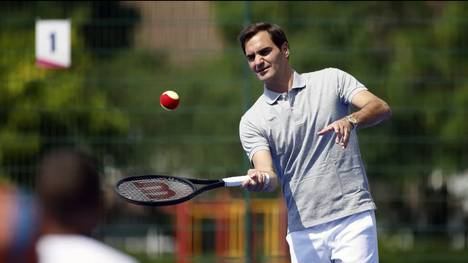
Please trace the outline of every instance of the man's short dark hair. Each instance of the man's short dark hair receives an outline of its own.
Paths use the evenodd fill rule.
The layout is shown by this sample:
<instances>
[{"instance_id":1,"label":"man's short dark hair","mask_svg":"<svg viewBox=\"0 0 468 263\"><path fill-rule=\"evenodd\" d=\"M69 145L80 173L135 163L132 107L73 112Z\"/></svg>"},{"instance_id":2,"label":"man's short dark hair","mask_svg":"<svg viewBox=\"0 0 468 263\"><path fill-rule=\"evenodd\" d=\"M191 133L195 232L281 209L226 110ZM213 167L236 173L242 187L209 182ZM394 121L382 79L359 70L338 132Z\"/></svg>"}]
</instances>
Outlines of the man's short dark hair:
<instances>
[{"instance_id":1,"label":"man's short dark hair","mask_svg":"<svg viewBox=\"0 0 468 263\"><path fill-rule=\"evenodd\" d=\"M240 42L242 49L245 55L245 43L249 40L255 35L259 32L264 31L268 32L272 40L277 47L281 49L281 46L286 42L288 42L287 38L284 32L278 25L266 22L259 22L250 25L243 29L240 33L238 38Z\"/></svg>"},{"instance_id":2,"label":"man's short dark hair","mask_svg":"<svg viewBox=\"0 0 468 263\"><path fill-rule=\"evenodd\" d=\"M88 234L97 223L102 201L98 164L97 160L93 157L79 150L64 148L60 148L47 153L41 161L38 167L36 186L40 202L45 212L57 222L71 229L75 232L81 234Z\"/></svg>"}]
</instances>

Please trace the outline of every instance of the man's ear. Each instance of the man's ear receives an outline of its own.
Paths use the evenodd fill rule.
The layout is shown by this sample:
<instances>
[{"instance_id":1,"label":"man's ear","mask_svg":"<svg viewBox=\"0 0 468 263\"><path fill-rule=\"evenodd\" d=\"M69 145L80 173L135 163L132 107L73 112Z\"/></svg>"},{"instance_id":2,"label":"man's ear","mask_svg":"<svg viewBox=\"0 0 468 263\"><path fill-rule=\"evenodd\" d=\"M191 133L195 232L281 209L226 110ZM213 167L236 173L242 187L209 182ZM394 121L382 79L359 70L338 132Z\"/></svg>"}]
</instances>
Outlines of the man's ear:
<instances>
[{"instance_id":1,"label":"man's ear","mask_svg":"<svg viewBox=\"0 0 468 263\"><path fill-rule=\"evenodd\" d=\"M288 42L284 42L286 43L283 43L282 48L281 48L284 53L287 59L288 58L289 58L290 53L289 48Z\"/></svg>"}]
</instances>

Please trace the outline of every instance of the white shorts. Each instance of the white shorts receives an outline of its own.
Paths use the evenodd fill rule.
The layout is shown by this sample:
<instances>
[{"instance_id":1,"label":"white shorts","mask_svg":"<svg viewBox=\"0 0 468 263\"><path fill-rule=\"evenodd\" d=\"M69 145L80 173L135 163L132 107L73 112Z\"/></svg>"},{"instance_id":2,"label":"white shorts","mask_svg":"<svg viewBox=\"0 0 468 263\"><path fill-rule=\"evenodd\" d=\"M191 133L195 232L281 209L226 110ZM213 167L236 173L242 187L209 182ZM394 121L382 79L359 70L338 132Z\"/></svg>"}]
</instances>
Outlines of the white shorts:
<instances>
[{"instance_id":1,"label":"white shorts","mask_svg":"<svg viewBox=\"0 0 468 263\"><path fill-rule=\"evenodd\" d=\"M327 223L305 229L306 230L292 232L287 235L286 239L289 245L291 258L291 263L378 263L378 247L376 225L374 210L370 210L343 218Z\"/></svg>"}]
</instances>

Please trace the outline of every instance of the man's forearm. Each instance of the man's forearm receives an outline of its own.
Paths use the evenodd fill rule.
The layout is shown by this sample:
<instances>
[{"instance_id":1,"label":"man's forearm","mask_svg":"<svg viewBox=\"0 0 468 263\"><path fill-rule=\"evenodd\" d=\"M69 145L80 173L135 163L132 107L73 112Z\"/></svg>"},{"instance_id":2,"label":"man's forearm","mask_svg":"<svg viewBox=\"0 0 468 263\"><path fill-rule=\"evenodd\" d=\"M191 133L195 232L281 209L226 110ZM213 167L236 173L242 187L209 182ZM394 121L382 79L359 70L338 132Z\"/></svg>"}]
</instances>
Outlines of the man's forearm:
<instances>
[{"instance_id":1,"label":"man's forearm","mask_svg":"<svg viewBox=\"0 0 468 263\"><path fill-rule=\"evenodd\" d=\"M390 117L391 115L391 110L388 104L384 101L378 98L374 99L366 104L359 110L351 114L357 121L357 126L361 128L364 127L368 127L373 126Z\"/></svg>"}]
</instances>

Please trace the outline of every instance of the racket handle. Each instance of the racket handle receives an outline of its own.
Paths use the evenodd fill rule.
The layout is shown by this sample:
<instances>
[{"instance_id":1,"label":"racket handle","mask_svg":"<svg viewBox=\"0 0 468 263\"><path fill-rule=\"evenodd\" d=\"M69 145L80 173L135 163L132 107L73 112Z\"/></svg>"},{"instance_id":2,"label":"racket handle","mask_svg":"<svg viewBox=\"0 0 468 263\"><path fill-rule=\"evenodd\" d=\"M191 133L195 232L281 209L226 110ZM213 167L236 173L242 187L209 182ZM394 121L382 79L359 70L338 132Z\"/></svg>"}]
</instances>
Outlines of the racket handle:
<instances>
[{"instance_id":1,"label":"racket handle","mask_svg":"<svg viewBox=\"0 0 468 263\"><path fill-rule=\"evenodd\" d=\"M224 181L226 187L234 187L241 186L242 182L243 182L250 177L248 176L234 176L236 177L231 177L223 178L222 181Z\"/></svg>"}]
</instances>

